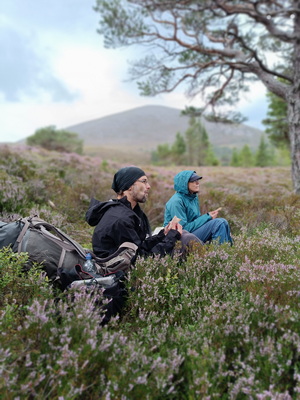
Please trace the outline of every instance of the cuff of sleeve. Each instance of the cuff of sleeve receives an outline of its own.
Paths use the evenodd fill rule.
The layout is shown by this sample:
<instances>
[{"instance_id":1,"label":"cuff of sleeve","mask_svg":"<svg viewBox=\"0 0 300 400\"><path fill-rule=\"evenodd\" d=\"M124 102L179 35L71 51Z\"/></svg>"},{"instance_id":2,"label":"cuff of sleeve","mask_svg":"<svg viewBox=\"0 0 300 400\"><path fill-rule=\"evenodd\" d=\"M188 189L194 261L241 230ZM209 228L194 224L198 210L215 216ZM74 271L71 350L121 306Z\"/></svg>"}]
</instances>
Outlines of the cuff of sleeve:
<instances>
[{"instance_id":1,"label":"cuff of sleeve","mask_svg":"<svg viewBox=\"0 0 300 400\"><path fill-rule=\"evenodd\" d=\"M171 237L179 240L181 237L181 236L180 232L174 229L171 229L166 236L169 237Z\"/></svg>"},{"instance_id":2,"label":"cuff of sleeve","mask_svg":"<svg viewBox=\"0 0 300 400\"><path fill-rule=\"evenodd\" d=\"M157 234L157 237L162 238L164 238L165 237L164 230L165 229L161 229Z\"/></svg>"}]
</instances>

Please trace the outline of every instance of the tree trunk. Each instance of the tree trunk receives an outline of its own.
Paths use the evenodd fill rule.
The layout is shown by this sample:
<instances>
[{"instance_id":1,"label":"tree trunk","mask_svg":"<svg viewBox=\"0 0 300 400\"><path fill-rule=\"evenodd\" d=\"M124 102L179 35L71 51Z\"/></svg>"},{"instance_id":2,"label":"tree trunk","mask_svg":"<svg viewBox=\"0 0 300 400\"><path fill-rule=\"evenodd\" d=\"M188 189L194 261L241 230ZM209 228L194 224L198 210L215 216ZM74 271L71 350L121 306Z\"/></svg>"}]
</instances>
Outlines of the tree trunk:
<instances>
[{"instance_id":1,"label":"tree trunk","mask_svg":"<svg viewBox=\"0 0 300 400\"><path fill-rule=\"evenodd\" d=\"M294 47L293 70L294 75L293 79L293 83L287 97L288 109L288 117L289 131L292 168L292 180L295 193L300 194L300 14L299 12L295 14L294 25L294 31L296 36ZM294 0L294 7L299 6L299 0Z\"/></svg>"},{"instance_id":2,"label":"tree trunk","mask_svg":"<svg viewBox=\"0 0 300 400\"><path fill-rule=\"evenodd\" d=\"M292 171L291 169L293 185L296 194L300 194L300 92L298 89L298 93L293 93L289 95L288 104L289 133L290 139L290 147L292 166Z\"/></svg>"}]
</instances>

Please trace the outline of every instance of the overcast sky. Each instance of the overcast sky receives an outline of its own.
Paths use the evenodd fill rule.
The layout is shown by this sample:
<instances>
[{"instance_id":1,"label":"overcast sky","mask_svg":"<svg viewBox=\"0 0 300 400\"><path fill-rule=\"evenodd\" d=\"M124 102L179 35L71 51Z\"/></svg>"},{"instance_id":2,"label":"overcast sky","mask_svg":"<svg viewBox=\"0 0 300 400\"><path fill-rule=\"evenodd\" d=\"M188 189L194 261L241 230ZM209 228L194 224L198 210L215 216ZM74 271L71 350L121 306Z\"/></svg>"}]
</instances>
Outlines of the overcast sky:
<instances>
[{"instance_id":1,"label":"overcast sky","mask_svg":"<svg viewBox=\"0 0 300 400\"><path fill-rule=\"evenodd\" d=\"M146 98L139 95L136 83L128 81L128 61L139 58L134 54L134 49L104 49L101 36L97 34L98 14L92 10L96 0L0 0L0 47L1 51L0 74L0 142L14 142L31 135L39 128L54 124L58 129L145 105L163 105L183 109L188 105L201 106L201 100L196 98L191 103L184 95L185 86L173 93L151 98ZM262 129L261 120L265 117L267 109L265 95L266 91L261 83L251 84L251 90L235 109L248 117L247 125Z\"/></svg>"}]
</instances>

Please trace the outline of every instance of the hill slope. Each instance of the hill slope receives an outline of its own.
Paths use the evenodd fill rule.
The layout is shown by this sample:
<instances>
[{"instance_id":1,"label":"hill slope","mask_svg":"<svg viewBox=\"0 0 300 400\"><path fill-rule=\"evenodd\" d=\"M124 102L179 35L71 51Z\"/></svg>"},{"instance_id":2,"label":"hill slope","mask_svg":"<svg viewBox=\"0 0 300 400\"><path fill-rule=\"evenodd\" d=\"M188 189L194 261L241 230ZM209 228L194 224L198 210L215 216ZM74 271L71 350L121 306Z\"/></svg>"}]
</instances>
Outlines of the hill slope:
<instances>
[{"instance_id":1,"label":"hill slope","mask_svg":"<svg viewBox=\"0 0 300 400\"><path fill-rule=\"evenodd\" d=\"M96 147L100 146L122 150L123 149L140 150L147 152L155 149L158 144L173 142L178 131L183 135L189 125L189 118L185 116L180 115L181 110L163 106L144 106L135 109L88 121L75 125L64 128L77 134L83 139L87 147L91 146ZM257 147L261 137L262 131L243 124L239 125L235 124L214 123L204 120L203 122L208 132L211 143L215 146L219 147L240 148L246 143L253 148Z\"/></svg>"}]
</instances>

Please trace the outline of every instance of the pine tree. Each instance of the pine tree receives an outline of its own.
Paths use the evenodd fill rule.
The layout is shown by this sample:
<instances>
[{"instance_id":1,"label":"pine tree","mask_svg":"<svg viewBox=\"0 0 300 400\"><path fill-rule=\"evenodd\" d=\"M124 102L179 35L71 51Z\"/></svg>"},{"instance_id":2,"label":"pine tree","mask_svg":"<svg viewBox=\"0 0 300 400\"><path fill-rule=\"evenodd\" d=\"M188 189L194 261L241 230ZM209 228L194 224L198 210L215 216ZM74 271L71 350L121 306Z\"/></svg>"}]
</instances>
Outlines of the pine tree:
<instances>
[{"instance_id":1,"label":"pine tree","mask_svg":"<svg viewBox=\"0 0 300 400\"><path fill-rule=\"evenodd\" d=\"M180 133L181 132L177 132L175 141L171 147L171 151L174 163L177 165L184 165L185 161L186 144L185 143L184 139Z\"/></svg>"},{"instance_id":2,"label":"pine tree","mask_svg":"<svg viewBox=\"0 0 300 400\"><path fill-rule=\"evenodd\" d=\"M155 150L152 154L152 160L155 164L164 165L168 165L172 163L172 152L169 145L167 144L160 144L159 146L158 144L156 151Z\"/></svg>"},{"instance_id":3,"label":"pine tree","mask_svg":"<svg viewBox=\"0 0 300 400\"><path fill-rule=\"evenodd\" d=\"M240 161L240 166L243 167L250 167L254 166L254 156L248 144L244 145L240 152L240 157L239 155Z\"/></svg>"},{"instance_id":4,"label":"pine tree","mask_svg":"<svg viewBox=\"0 0 300 400\"><path fill-rule=\"evenodd\" d=\"M198 166L207 165L218 165L218 160L213 151L206 128L201 122L199 118L192 116L189 123L190 125L185 134L186 143L187 161L188 165L194 165Z\"/></svg>"},{"instance_id":5,"label":"pine tree","mask_svg":"<svg viewBox=\"0 0 300 400\"><path fill-rule=\"evenodd\" d=\"M271 154L269 150L269 147L265 140L263 134L261 137L259 146L255 156L255 165L261 167L265 167L269 165L271 165Z\"/></svg>"},{"instance_id":6,"label":"pine tree","mask_svg":"<svg viewBox=\"0 0 300 400\"><path fill-rule=\"evenodd\" d=\"M186 153L186 160L188 165L197 165L197 152L198 144L197 142L199 138L197 138L196 130L195 129L196 119L195 117L191 117L189 121L189 127L185 132Z\"/></svg>"},{"instance_id":7,"label":"pine tree","mask_svg":"<svg viewBox=\"0 0 300 400\"><path fill-rule=\"evenodd\" d=\"M231 160L230 165L236 167L240 166L240 159L238 150L235 148L234 148L232 153L232 157Z\"/></svg>"},{"instance_id":8,"label":"pine tree","mask_svg":"<svg viewBox=\"0 0 300 400\"><path fill-rule=\"evenodd\" d=\"M208 134L204 126L198 118L192 116L189 121L189 126L184 134L184 138L178 131L176 135L175 142L170 146L167 144L158 145L157 150L152 155L152 161L156 163L167 165L167 164L200 166L205 165L218 165L219 161L214 152L209 140Z\"/></svg>"},{"instance_id":9,"label":"pine tree","mask_svg":"<svg viewBox=\"0 0 300 400\"><path fill-rule=\"evenodd\" d=\"M287 116L287 102L283 99L268 91L267 98L269 103L268 107L267 118L262 121L262 122L266 127L265 131L273 144L277 147L284 146L289 148L290 139L289 138L289 130Z\"/></svg>"}]
</instances>

